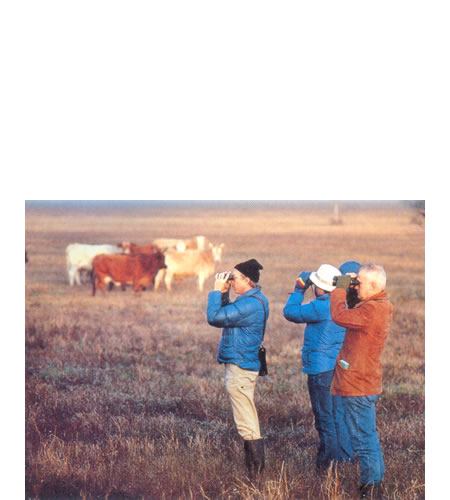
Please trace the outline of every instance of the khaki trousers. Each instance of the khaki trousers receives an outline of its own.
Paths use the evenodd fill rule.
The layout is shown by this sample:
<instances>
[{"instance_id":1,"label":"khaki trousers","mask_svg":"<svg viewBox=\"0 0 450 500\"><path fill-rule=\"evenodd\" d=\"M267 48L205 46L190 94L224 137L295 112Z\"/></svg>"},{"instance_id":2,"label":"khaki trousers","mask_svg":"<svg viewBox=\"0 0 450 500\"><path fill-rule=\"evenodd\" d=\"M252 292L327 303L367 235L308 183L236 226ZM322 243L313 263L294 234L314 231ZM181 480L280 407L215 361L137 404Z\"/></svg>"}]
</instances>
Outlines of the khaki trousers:
<instances>
[{"instance_id":1,"label":"khaki trousers","mask_svg":"<svg viewBox=\"0 0 450 500\"><path fill-rule=\"evenodd\" d=\"M254 393L258 372L245 370L234 364L226 364L225 379L226 390L229 394L231 400L234 420L239 434L244 440L255 440L261 438L258 416L254 402Z\"/></svg>"}]
</instances>

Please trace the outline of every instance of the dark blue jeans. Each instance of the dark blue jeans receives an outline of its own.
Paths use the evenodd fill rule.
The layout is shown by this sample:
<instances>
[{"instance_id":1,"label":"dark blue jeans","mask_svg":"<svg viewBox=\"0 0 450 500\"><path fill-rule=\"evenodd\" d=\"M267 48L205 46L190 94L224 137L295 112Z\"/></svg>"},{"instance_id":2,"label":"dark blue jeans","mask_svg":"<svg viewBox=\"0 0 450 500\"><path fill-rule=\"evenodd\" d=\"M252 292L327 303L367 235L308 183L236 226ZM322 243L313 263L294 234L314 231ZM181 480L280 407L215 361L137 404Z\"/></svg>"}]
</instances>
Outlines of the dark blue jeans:
<instances>
[{"instance_id":1,"label":"dark blue jeans","mask_svg":"<svg viewBox=\"0 0 450 500\"><path fill-rule=\"evenodd\" d=\"M317 468L325 468L329 466L331 461L338 462L349 462L355 460L344 416L344 408L341 400L337 397L331 395L330 389L334 371L333 370L316 374L309 374L307 382L308 389L315 421L315 427L319 435L319 447L316 462Z\"/></svg>"},{"instance_id":2,"label":"dark blue jeans","mask_svg":"<svg viewBox=\"0 0 450 500\"><path fill-rule=\"evenodd\" d=\"M345 397L336 396L342 403L345 414L345 419L350 436L352 447L359 459L361 470L360 484L378 484L383 478L385 470L383 456L378 435L376 428L376 419L375 404L381 395L371 395L373 396Z\"/></svg>"}]
</instances>

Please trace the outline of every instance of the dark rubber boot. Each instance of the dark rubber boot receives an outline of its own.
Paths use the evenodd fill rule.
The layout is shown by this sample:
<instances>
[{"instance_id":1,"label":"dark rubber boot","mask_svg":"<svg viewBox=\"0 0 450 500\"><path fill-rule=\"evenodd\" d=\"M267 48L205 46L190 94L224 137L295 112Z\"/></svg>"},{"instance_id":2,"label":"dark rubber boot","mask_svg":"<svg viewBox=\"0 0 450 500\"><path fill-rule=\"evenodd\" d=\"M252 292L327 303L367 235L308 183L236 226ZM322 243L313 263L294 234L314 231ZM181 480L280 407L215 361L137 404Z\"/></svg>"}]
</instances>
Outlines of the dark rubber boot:
<instances>
[{"instance_id":1,"label":"dark rubber boot","mask_svg":"<svg viewBox=\"0 0 450 500\"><path fill-rule=\"evenodd\" d=\"M258 476L261 475L264 469L265 463L264 438L254 440L244 440L245 462L247 467L248 473L250 479L254 479Z\"/></svg>"}]
</instances>

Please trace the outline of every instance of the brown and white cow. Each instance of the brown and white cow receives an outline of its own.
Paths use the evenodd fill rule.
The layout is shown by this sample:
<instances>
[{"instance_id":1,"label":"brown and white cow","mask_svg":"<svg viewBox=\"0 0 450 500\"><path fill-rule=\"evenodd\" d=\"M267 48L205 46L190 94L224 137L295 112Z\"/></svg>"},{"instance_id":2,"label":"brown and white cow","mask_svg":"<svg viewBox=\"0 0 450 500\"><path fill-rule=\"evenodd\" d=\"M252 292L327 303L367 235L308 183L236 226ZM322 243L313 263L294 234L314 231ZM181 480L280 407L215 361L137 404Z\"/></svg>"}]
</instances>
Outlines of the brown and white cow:
<instances>
[{"instance_id":1,"label":"brown and white cow","mask_svg":"<svg viewBox=\"0 0 450 500\"><path fill-rule=\"evenodd\" d=\"M123 255L99 255L94 258L92 264L93 268L92 295L95 296L96 288L99 287L105 295L105 284L111 282L122 285L132 284L136 294L140 294L141 288L154 285L155 277L159 270L165 268L164 255L158 250L151 254Z\"/></svg>"},{"instance_id":2,"label":"brown and white cow","mask_svg":"<svg viewBox=\"0 0 450 500\"><path fill-rule=\"evenodd\" d=\"M165 256L166 269L159 271L155 281L155 285L154 289L157 290L163 278L168 290L171 291L172 280L175 277L198 276L198 288L202 292L205 280L215 272L215 263L221 261L224 244L212 245L210 242L208 250L187 250L182 252L171 249L166 251Z\"/></svg>"}]
</instances>

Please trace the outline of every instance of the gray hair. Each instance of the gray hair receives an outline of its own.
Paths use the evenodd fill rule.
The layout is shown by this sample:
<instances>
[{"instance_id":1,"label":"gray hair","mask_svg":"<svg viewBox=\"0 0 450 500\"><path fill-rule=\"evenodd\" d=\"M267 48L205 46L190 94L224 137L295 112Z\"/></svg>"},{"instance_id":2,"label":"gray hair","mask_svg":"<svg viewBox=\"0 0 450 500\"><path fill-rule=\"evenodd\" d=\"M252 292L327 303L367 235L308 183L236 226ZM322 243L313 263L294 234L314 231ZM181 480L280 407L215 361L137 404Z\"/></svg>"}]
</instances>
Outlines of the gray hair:
<instances>
[{"instance_id":1,"label":"gray hair","mask_svg":"<svg viewBox=\"0 0 450 500\"><path fill-rule=\"evenodd\" d=\"M360 266L359 273L363 273L367 274L370 281L375 283L380 290L384 290L386 285L386 272L382 266L374 263L371 263Z\"/></svg>"},{"instance_id":2,"label":"gray hair","mask_svg":"<svg viewBox=\"0 0 450 500\"><path fill-rule=\"evenodd\" d=\"M255 283L249 278L248 277L248 282L250 287L253 288L257 287L258 285Z\"/></svg>"}]
</instances>

